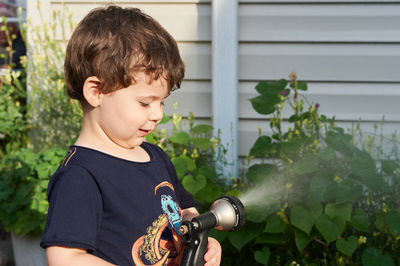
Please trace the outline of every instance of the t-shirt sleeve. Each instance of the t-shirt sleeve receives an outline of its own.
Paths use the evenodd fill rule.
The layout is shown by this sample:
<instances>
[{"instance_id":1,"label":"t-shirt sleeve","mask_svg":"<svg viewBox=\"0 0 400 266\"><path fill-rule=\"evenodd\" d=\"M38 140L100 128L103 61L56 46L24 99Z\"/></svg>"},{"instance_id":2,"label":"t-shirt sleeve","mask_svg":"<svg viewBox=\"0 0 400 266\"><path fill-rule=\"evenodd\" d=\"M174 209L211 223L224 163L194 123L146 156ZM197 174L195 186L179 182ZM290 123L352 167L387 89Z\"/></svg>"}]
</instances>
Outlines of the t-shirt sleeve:
<instances>
[{"instance_id":1,"label":"t-shirt sleeve","mask_svg":"<svg viewBox=\"0 0 400 266\"><path fill-rule=\"evenodd\" d=\"M70 165L68 168L53 176L48 189L49 208L45 231L40 244L43 248L50 246L58 245L70 247L83 248L94 252L96 248L96 236L100 223L102 212L102 203L100 191L95 181L88 171L78 166Z\"/></svg>"}]
</instances>

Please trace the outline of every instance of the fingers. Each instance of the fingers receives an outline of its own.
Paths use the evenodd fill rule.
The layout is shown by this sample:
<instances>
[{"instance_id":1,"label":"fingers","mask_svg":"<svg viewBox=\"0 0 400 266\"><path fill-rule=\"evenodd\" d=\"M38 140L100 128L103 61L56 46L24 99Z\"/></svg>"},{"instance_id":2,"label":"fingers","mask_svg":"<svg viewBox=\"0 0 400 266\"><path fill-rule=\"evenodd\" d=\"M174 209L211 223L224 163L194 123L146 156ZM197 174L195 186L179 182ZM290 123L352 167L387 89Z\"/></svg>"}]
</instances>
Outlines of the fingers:
<instances>
[{"instance_id":1,"label":"fingers","mask_svg":"<svg viewBox=\"0 0 400 266\"><path fill-rule=\"evenodd\" d=\"M222 251L220 243L215 239L209 237L208 240L207 252L206 253L204 256L205 264L205 266L219 266L220 264Z\"/></svg>"}]
</instances>

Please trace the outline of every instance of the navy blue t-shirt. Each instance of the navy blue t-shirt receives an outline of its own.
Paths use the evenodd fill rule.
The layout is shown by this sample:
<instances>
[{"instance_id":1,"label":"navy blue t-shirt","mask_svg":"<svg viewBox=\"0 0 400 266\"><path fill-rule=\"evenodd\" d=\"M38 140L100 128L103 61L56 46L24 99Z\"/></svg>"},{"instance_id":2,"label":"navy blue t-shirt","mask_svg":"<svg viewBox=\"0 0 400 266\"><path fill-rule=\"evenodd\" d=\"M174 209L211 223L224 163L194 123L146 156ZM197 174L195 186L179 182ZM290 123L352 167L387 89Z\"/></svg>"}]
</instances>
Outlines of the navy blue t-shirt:
<instances>
[{"instance_id":1,"label":"navy blue t-shirt","mask_svg":"<svg viewBox=\"0 0 400 266\"><path fill-rule=\"evenodd\" d=\"M51 178L48 188L49 208L45 231L41 243L42 248L55 245L88 249L88 252L114 264L121 265L172 265L177 264L181 253L180 238L178 229L181 224L181 210L187 208L196 206L193 197L183 187L176 176L175 170L167 155L158 146L144 142L141 147L145 149L150 156L150 162L134 162L115 157L96 150L78 146L72 146L56 172Z\"/></svg>"}]
</instances>

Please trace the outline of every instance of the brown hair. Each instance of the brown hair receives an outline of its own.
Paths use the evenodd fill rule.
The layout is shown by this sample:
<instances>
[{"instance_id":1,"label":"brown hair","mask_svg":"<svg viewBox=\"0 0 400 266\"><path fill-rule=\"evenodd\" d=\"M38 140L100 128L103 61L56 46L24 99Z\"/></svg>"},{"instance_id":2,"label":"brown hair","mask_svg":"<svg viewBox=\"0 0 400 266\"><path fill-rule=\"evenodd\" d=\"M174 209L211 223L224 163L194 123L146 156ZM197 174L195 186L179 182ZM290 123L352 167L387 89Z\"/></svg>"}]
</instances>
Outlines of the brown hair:
<instances>
[{"instance_id":1,"label":"brown hair","mask_svg":"<svg viewBox=\"0 0 400 266\"><path fill-rule=\"evenodd\" d=\"M81 103L85 103L82 90L85 80L91 76L96 76L100 81L100 92L109 93L128 86L135 82L134 74L141 70L155 80L161 77L167 80L170 90L179 88L184 75L184 64L180 56L176 41L159 23L136 8L123 8L116 6L94 9L80 22L72 35L67 46L65 62L64 67L67 93L71 98L78 99Z\"/></svg>"}]
</instances>

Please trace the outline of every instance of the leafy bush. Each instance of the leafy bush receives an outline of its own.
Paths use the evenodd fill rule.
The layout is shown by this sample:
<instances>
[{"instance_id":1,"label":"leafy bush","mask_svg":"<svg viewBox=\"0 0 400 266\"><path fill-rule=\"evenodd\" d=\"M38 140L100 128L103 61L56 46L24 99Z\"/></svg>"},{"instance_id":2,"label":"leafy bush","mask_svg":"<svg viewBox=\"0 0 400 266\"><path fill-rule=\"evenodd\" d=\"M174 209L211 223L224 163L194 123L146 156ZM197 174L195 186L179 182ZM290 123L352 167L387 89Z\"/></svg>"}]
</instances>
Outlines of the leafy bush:
<instances>
[{"instance_id":1,"label":"leafy bush","mask_svg":"<svg viewBox=\"0 0 400 266\"><path fill-rule=\"evenodd\" d=\"M251 165L247 170L245 184L240 187L241 198L247 207L247 221L244 228L232 233L219 233L219 238L223 244L223 265L230 265L357 265L393 265L400 263L400 203L398 193L400 189L400 171L399 150L392 151L387 157L380 146L375 146L381 156L377 159L370 156L374 153L371 145L358 145L355 135L346 133L344 129L337 126L334 120L319 114L319 104L307 104L305 98L301 98L299 90L307 90L307 84L299 81L293 72L291 81L281 80L271 83L259 82L256 87L258 96L250 100L253 107L259 114L270 115L269 122L273 132L271 136L260 135L249 152L247 160ZM293 113L286 120L282 114L285 106ZM282 129L284 120L290 126L286 129ZM393 146L398 147L394 138Z\"/></svg>"},{"instance_id":2,"label":"leafy bush","mask_svg":"<svg viewBox=\"0 0 400 266\"><path fill-rule=\"evenodd\" d=\"M0 27L0 31L4 32L3 36L7 36L6 41L7 46L5 49L5 53L0 54L0 58L3 59L6 64L2 66L0 73L0 161L5 153L11 152L27 143L27 124L26 120L27 114L27 106L26 101L27 97L26 88L26 56L20 58L22 63L23 69L14 70L12 59L13 54L12 45L13 40L16 39L16 35L11 33L8 28L6 18L2 16L2 26Z\"/></svg>"},{"instance_id":3,"label":"leafy bush","mask_svg":"<svg viewBox=\"0 0 400 266\"><path fill-rule=\"evenodd\" d=\"M25 144L27 140L27 136L26 107L25 71L16 71L9 69L5 69L0 77L0 161L4 154L20 147Z\"/></svg>"},{"instance_id":4,"label":"leafy bush","mask_svg":"<svg viewBox=\"0 0 400 266\"><path fill-rule=\"evenodd\" d=\"M27 148L23 148L10 155L7 155L0 166L0 203L0 221L6 230L15 232L22 235L29 234L39 234L43 232L48 208L48 203L46 194L49 177L57 168L65 154L65 149L57 148L51 148L39 153Z\"/></svg>"},{"instance_id":5,"label":"leafy bush","mask_svg":"<svg viewBox=\"0 0 400 266\"><path fill-rule=\"evenodd\" d=\"M33 28L30 32L36 45L29 47L30 59L27 66L26 57L21 58L23 69L13 71L10 65L4 68L0 77L0 223L7 230L11 230L20 234L34 234L42 232L47 212L46 190L50 175L54 172L66 152L64 148L58 148L54 146L66 147L79 132L80 119L80 109L78 104L70 102L65 94L62 64L63 56L63 46L55 38L55 28L58 20L65 21L56 10L53 23L44 23L40 26ZM26 70L29 66L30 76L28 83L30 89L29 98L26 89ZM15 37L7 35L9 44L7 57L12 57L11 41ZM24 36L27 28L22 25L21 31ZM1 27L1 31L8 31L7 27Z\"/></svg>"}]
</instances>

